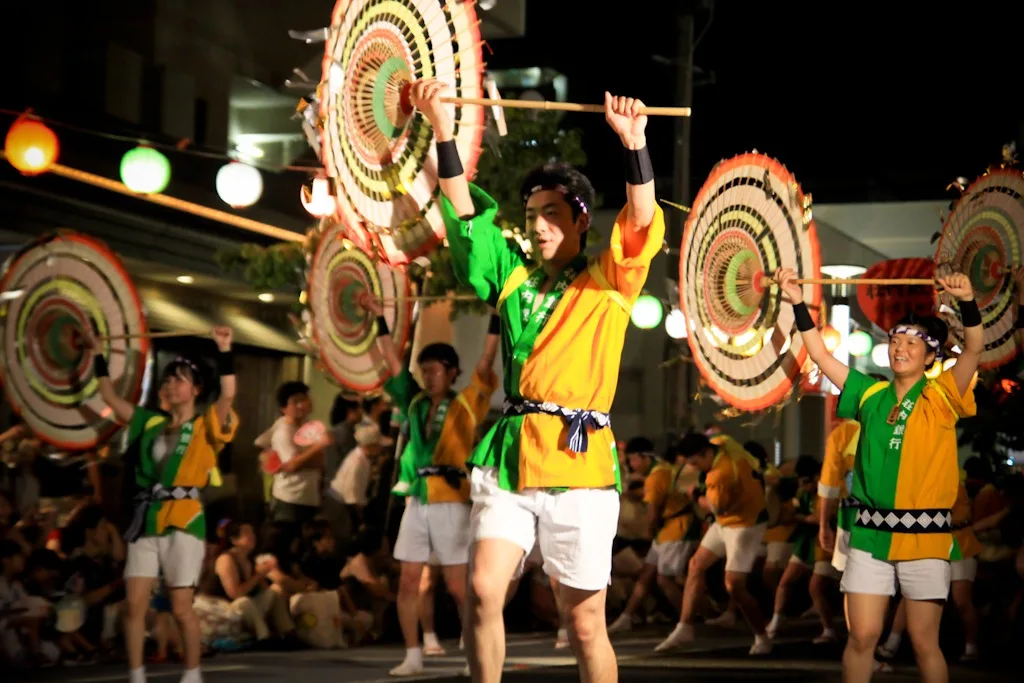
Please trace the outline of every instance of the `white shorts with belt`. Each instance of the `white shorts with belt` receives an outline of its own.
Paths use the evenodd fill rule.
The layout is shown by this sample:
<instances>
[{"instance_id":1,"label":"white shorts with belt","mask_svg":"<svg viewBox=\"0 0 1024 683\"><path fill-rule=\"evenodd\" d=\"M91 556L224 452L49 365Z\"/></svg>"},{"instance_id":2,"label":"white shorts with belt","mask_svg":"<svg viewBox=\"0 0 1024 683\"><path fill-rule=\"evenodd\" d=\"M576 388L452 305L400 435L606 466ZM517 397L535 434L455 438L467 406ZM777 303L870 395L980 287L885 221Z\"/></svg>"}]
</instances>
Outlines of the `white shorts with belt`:
<instances>
[{"instance_id":1,"label":"white shorts with belt","mask_svg":"<svg viewBox=\"0 0 1024 683\"><path fill-rule=\"evenodd\" d=\"M726 557L726 572L750 573L756 561L767 527L766 523L745 527L736 526L724 527L716 522L707 530L699 546L706 548L720 558Z\"/></svg>"},{"instance_id":2,"label":"white shorts with belt","mask_svg":"<svg viewBox=\"0 0 1024 683\"><path fill-rule=\"evenodd\" d=\"M499 488L496 468L474 467L470 476L473 505L470 531L473 542L489 538L506 540L523 549L525 559L537 543L543 559L543 572L570 588L596 591L606 588L611 579L612 544L618 528L619 494L614 488L598 489L586 488L557 492L540 489L527 489L518 493ZM522 574L522 562L516 576Z\"/></svg>"},{"instance_id":3,"label":"white shorts with belt","mask_svg":"<svg viewBox=\"0 0 1024 683\"><path fill-rule=\"evenodd\" d=\"M159 578L162 574L168 587L173 588L188 588L197 586L203 566L206 549L206 545L203 540L183 531L176 530L161 536L144 536L127 545L127 554L124 574L125 578Z\"/></svg>"},{"instance_id":4,"label":"white shorts with belt","mask_svg":"<svg viewBox=\"0 0 1024 683\"><path fill-rule=\"evenodd\" d=\"M404 510L393 553L396 560L413 563L428 563L443 566L459 565L468 563L470 541L469 530L470 507L467 503L452 502L424 504L418 498L410 497Z\"/></svg>"}]
</instances>

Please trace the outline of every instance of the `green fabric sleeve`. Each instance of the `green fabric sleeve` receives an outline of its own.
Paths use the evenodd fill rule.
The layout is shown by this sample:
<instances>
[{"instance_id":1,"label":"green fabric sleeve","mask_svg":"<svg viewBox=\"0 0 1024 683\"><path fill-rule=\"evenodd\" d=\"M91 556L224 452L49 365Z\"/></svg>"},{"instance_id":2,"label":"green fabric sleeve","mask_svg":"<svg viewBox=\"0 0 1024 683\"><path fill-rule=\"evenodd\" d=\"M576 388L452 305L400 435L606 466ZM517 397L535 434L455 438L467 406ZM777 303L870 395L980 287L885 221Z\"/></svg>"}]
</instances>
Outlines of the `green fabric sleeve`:
<instances>
[{"instance_id":1,"label":"green fabric sleeve","mask_svg":"<svg viewBox=\"0 0 1024 683\"><path fill-rule=\"evenodd\" d=\"M145 409L137 406L134 411L131 419L127 426L128 432L128 444L132 444L139 440L145 430L146 425L151 418L162 415L162 413Z\"/></svg>"},{"instance_id":2,"label":"green fabric sleeve","mask_svg":"<svg viewBox=\"0 0 1024 683\"><path fill-rule=\"evenodd\" d=\"M451 202L441 194L440 207L446 228L448 242L454 273L460 284L472 288L478 296L492 306L496 305L506 279L513 269L525 263L525 257L519 249L512 247L496 224L498 208L497 202L476 185L470 183L470 193L476 213L470 217L460 217Z\"/></svg>"},{"instance_id":3,"label":"green fabric sleeve","mask_svg":"<svg viewBox=\"0 0 1024 683\"><path fill-rule=\"evenodd\" d=\"M849 372L837 405L836 413L838 418L858 420L859 416L861 399L865 392L877 381L872 378L850 367Z\"/></svg>"}]
</instances>

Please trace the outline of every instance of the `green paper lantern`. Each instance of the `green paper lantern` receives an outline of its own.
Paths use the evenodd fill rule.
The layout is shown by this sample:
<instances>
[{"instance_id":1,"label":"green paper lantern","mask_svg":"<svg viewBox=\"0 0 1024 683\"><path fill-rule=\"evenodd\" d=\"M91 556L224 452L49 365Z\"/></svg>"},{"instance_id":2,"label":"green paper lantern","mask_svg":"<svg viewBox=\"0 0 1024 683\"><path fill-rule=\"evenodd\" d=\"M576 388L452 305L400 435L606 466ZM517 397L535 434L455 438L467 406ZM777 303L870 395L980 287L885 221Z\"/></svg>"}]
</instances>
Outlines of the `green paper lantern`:
<instances>
[{"instance_id":1,"label":"green paper lantern","mask_svg":"<svg viewBox=\"0 0 1024 683\"><path fill-rule=\"evenodd\" d=\"M663 310L661 302L655 297L648 295L641 295L634 304L631 316L632 323L637 327L641 329L652 329L656 327L662 322Z\"/></svg>"},{"instance_id":2,"label":"green paper lantern","mask_svg":"<svg viewBox=\"0 0 1024 683\"><path fill-rule=\"evenodd\" d=\"M123 184L131 190L141 194L153 194L162 192L169 183L171 171L168 159L160 152L154 148L140 146L128 151L122 159L120 166L120 174Z\"/></svg>"},{"instance_id":3,"label":"green paper lantern","mask_svg":"<svg viewBox=\"0 0 1024 683\"><path fill-rule=\"evenodd\" d=\"M870 353L874 343L871 335L861 330L859 330L850 334L847 340L847 348L850 355L856 357L863 357Z\"/></svg>"}]
</instances>

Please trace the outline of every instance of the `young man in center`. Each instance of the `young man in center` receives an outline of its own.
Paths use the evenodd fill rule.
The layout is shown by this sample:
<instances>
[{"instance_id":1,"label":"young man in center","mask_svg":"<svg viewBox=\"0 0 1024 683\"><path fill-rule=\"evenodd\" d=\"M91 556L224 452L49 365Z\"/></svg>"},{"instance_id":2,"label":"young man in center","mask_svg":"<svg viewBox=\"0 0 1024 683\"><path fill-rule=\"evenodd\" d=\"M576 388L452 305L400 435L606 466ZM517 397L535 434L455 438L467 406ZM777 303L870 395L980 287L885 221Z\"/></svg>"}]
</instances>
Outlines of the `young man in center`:
<instances>
[{"instance_id":1,"label":"young man in center","mask_svg":"<svg viewBox=\"0 0 1024 683\"><path fill-rule=\"evenodd\" d=\"M498 204L481 189L468 183L455 145L451 118L439 96L444 85L422 80L411 87L411 103L431 122L437 146L442 207L455 274L501 314L505 402L503 415L478 446L472 457L472 548L467 614L467 643L473 681L491 683L500 681L505 652L502 611L508 586L537 539L544 559L544 572L559 580L559 597L582 682L617 681L617 663L605 628L605 597L611 569L611 550L618 523L620 472L608 415L615 393L623 344L631 308L648 276L650 262L663 245L664 217L656 202L653 171L644 136L647 120L639 100L605 95L606 120L621 141L626 163L626 207L621 211L611 234L611 246L590 262L583 251L595 194L588 180L571 165L552 163L530 173L520 189L535 263L510 246L495 223Z\"/></svg>"}]
</instances>

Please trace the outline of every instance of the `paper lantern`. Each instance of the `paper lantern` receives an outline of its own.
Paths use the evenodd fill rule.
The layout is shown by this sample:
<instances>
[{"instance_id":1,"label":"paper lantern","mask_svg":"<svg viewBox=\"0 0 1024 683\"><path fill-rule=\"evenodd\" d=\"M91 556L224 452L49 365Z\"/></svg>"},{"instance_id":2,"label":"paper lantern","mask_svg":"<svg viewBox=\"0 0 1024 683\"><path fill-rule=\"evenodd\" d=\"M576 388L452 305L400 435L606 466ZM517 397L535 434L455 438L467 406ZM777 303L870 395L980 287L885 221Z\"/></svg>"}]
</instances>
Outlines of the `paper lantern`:
<instances>
[{"instance_id":1,"label":"paper lantern","mask_svg":"<svg viewBox=\"0 0 1024 683\"><path fill-rule=\"evenodd\" d=\"M249 165L237 162L231 162L219 169L215 183L218 195L228 205L237 209L249 207L258 202L263 190L263 181L259 170Z\"/></svg>"},{"instance_id":2,"label":"paper lantern","mask_svg":"<svg viewBox=\"0 0 1024 683\"><path fill-rule=\"evenodd\" d=\"M304 185L300 188L300 200L304 208L315 217L323 218L334 214L337 209L335 200L331 193L329 181L325 175L321 174L313 180L311 190Z\"/></svg>"},{"instance_id":3,"label":"paper lantern","mask_svg":"<svg viewBox=\"0 0 1024 683\"><path fill-rule=\"evenodd\" d=\"M874 347L871 352L871 361L877 366L881 368L890 368L889 353L889 343L881 343Z\"/></svg>"},{"instance_id":4,"label":"paper lantern","mask_svg":"<svg viewBox=\"0 0 1024 683\"><path fill-rule=\"evenodd\" d=\"M36 175L47 171L56 160L59 152L59 144L56 134L42 122L22 115L10 128L5 140L5 155L12 166L25 175Z\"/></svg>"},{"instance_id":5,"label":"paper lantern","mask_svg":"<svg viewBox=\"0 0 1024 683\"><path fill-rule=\"evenodd\" d=\"M687 336L686 320L685 315L679 308L674 308L665 319L665 324L666 332L671 339L681 339Z\"/></svg>"},{"instance_id":6,"label":"paper lantern","mask_svg":"<svg viewBox=\"0 0 1024 683\"><path fill-rule=\"evenodd\" d=\"M847 340L847 347L851 356L858 357L863 357L872 351L873 340L869 333L859 330L850 334Z\"/></svg>"},{"instance_id":7,"label":"paper lantern","mask_svg":"<svg viewBox=\"0 0 1024 683\"><path fill-rule=\"evenodd\" d=\"M635 326L641 329L651 329L658 326L661 322L663 314L662 303L656 298L649 295L641 295L634 304L631 316L631 320Z\"/></svg>"},{"instance_id":8,"label":"paper lantern","mask_svg":"<svg viewBox=\"0 0 1024 683\"><path fill-rule=\"evenodd\" d=\"M160 152L150 147L140 146L129 151L123 156L120 166L120 174L123 184L131 190L141 194L153 194L162 192L168 185L171 173L169 160Z\"/></svg>"},{"instance_id":9,"label":"paper lantern","mask_svg":"<svg viewBox=\"0 0 1024 683\"><path fill-rule=\"evenodd\" d=\"M841 334L833 327L829 325L820 332L826 349L829 353L834 353L839 347L842 342Z\"/></svg>"}]
</instances>

